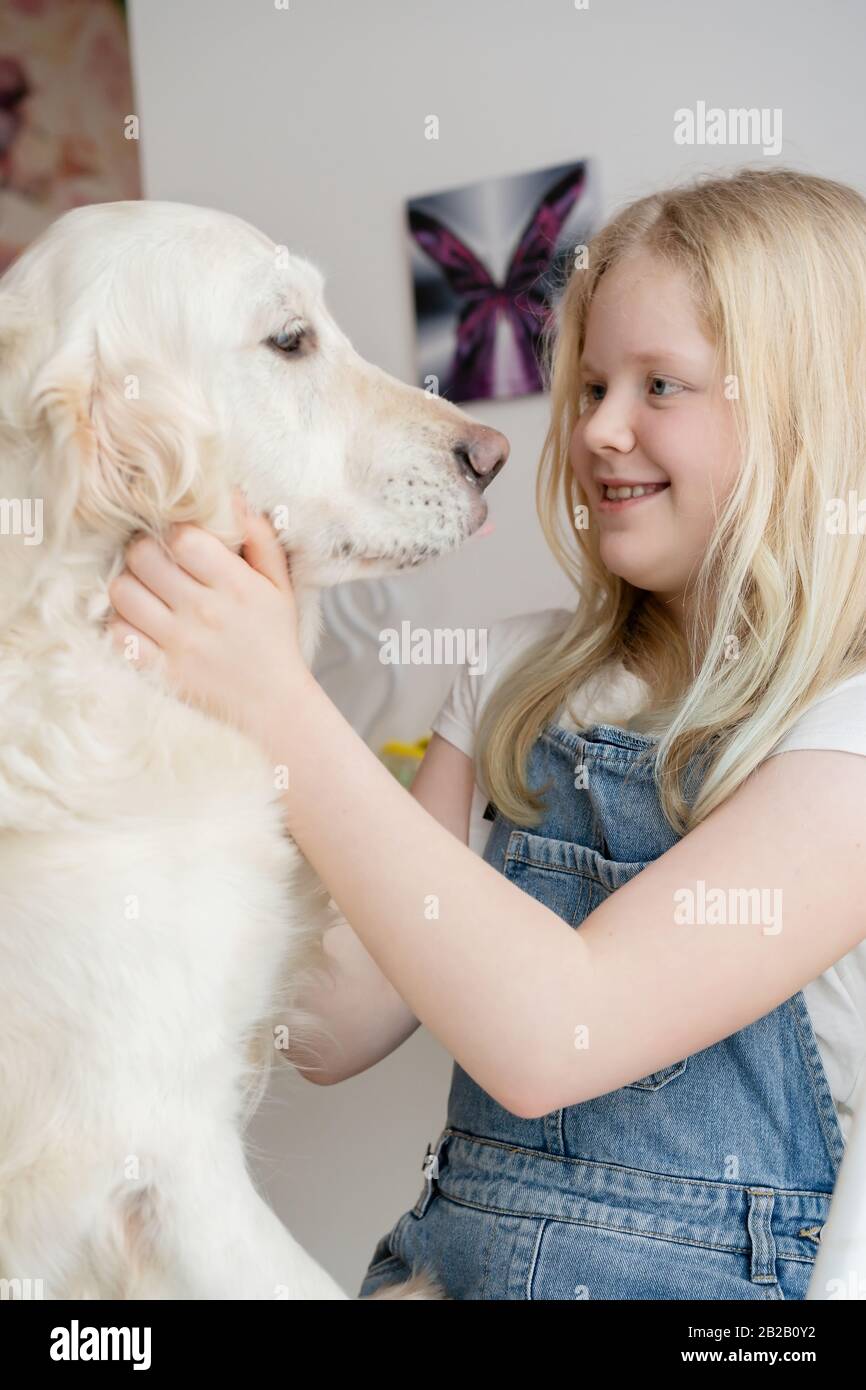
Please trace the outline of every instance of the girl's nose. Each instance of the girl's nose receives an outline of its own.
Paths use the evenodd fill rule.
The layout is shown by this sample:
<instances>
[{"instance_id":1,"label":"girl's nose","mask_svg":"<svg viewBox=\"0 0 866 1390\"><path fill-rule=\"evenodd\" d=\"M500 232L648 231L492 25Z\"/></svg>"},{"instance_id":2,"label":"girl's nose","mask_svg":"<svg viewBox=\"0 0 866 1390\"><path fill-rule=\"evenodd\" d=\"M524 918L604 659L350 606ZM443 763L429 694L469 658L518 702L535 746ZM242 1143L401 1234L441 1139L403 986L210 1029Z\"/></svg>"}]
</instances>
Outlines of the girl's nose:
<instances>
[{"instance_id":1,"label":"girl's nose","mask_svg":"<svg viewBox=\"0 0 866 1390\"><path fill-rule=\"evenodd\" d=\"M621 395L610 392L596 404L584 422L583 437L586 446L592 453L603 454L607 450L614 450L620 453L629 453L635 445L635 434L628 407Z\"/></svg>"}]
</instances>

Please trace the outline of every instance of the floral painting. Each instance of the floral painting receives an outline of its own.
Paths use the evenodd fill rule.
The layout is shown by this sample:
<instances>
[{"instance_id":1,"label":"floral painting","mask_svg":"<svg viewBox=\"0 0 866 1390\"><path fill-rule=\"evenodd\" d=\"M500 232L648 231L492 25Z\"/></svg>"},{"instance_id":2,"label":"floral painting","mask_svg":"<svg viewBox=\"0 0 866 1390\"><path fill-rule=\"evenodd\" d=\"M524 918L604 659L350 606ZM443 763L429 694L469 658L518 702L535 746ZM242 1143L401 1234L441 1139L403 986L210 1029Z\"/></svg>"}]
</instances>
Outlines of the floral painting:
<instances>
[{"instance_id":1,"label":"floral painting","mask_svg":"<svg viewBox=\"0 0 866 1390\"><path fill-rule=\"evenodd\" d=\"M0 0L0 271L54 218L76 205L140 197L138 146L125 11L119 0Z\"/></svg>"}]
</instances>

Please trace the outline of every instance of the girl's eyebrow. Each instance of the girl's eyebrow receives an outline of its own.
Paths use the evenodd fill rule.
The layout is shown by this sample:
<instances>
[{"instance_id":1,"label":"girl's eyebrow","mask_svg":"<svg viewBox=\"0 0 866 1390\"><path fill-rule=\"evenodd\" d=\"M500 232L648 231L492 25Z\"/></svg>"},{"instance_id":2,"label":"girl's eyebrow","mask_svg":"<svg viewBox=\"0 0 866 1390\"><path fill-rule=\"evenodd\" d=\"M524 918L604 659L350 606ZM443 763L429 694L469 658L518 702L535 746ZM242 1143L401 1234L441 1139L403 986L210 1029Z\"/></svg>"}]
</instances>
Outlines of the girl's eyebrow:
<instances>
[{"instance_id":1,"label":"girl's eyebrow","mask_svg":"<svg viewBox=\"0 0 866 1390\"><path fill-rule=\"evenodd\" d=\"M667 360L673 363L678 363L684 367L695 369L695 361L687 355L679 353L672 349L659 347L642 351L638 353L626 354L625 360L638 363L645 364ZM583 356L580 361L581 369L595 374L598 370Z\"/></svg>"}]
</instances>

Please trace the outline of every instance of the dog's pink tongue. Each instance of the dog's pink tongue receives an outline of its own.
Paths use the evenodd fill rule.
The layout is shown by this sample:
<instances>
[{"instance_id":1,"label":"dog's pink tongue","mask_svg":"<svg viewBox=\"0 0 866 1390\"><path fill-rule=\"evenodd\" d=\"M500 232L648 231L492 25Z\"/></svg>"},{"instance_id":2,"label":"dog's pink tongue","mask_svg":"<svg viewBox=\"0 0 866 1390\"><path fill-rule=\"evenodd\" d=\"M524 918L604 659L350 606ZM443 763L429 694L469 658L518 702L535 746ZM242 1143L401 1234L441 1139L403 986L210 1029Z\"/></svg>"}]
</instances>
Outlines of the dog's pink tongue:
<instances>
[{"instance_id":1,"label":"dog's pink tongue","mask_svg":"<svg viewBox=\"0 0 866 1390\"><path fill-rule=\"evenodd\" d=\"M488 520L484 524L479 530L474 533L472 538L476 538L491 534L495 529L495 523Z\"/></svg>"}]
</instances>

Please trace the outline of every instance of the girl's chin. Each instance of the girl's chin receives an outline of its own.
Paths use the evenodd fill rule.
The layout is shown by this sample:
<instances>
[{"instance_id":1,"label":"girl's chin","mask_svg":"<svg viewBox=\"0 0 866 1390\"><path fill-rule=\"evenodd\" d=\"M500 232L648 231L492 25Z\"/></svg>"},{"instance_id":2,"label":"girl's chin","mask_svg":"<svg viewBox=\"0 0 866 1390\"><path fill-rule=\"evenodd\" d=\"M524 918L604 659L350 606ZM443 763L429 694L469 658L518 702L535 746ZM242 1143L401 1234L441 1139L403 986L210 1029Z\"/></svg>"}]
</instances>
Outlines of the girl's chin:
<instances>
[{"instance_id":1,"label":"girl's chin","mask_svg":"<svg viewBox=\"0 0 866 1390\"><path fill-rule=\"evenodd\" d=\"M658 567L652 564L648 559L642 563L636 555L634 545L606 545L603 540L600 549L600 556L603 563L608 570L635 588L645 590L655 590L659 587L658 578Z\"/></svg>"}]
</instances>

